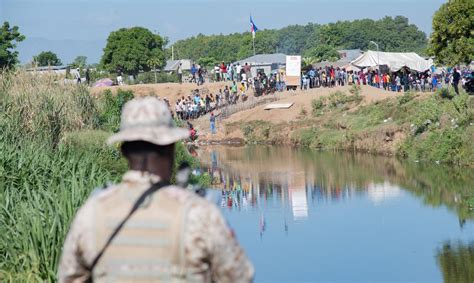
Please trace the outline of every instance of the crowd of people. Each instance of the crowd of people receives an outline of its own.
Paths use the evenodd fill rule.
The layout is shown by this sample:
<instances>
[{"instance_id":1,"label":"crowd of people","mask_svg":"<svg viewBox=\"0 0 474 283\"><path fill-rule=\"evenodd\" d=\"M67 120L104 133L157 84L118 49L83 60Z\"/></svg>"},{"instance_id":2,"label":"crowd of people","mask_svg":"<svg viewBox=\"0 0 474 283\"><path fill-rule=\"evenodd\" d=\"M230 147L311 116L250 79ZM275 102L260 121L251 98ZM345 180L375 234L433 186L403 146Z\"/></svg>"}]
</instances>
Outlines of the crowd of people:
<instances>
[{"instance_id":1,"label":"crowd of people","mask_svg":"<svg viewBox=\"0 0 474 283\"><path fill-rule=\"evenodd\" d=\"M363 70L359 71L349 70L342 68L330 66L325 67L312 68L302 73L300 89L304 90L306 89L322 87L331 87L349 85L368 85L387 90L397 92L410 90L423 92L428 91L435 91L444 86L453 86L456 92L459 92L458 88L460 81L464 86L465 80L463 73L470 72L467 68L462 70L456 69L450 69L437 73L431 71L421 72L411 72L407 68L396 72L386 72L382 73L377 70Z\"/></svg>"},{"instance_id":2,"label":"crowd of people","mask_svg":"<svg viewBox=\"0 0 474 283\"><path fill-rule=\"evenodd\" d=\"M212 69L210 74L203 68L199 65L193 64L190 70L190 77L189 81L197 84L198 85L202 85L205 81L206 76L210 81L221 82L231 81L236 83L244 86L246 90L252 87L255 91L256 96L276 91L282 91L284 88L284 72L282 71L274 72L268 76L263 72L259 72L255 77L252 76L251 65L247 63L240 65L240 63L233 63L227 64L223 62L220 64L216 64Z\"/></svg>"},{"instance_id":3,"label":"crowd of people","mask_svg":"<svg viewBox=\"0 0 474 283\"><path fill-rule=\"evenodd\" d=\"M198 118L217 109L247 100L250 93L254 96L258 96L270 94L287 89L285 82L285 72L281 70L275 71L268 75L260 71L252 78L251 65L246 64L242 66L238 63L234 64L225 64L223 61L220 65L216 65L212 70L212 77L207 79L224 82L229 82L231 86L226 86L215 93L208 93L195 88L190 95L181 97L172 106L165 100L178 118L187 121ZM390 72L380 73L379 70L367 69L358 71L337 67L328 66L317 68L311 67L302 73L300 89L304 90L314 88L329 88L348 85L367 85L391 91L398 92L411 90L424 92L429 91L434 91L443 86L453 86L458 93L458 83L464 79L462 75L470 70L449 69L438 73L430 71L422 72L411 72L407 69L403 69L397 72ZM207 71L194 63L191 68L191 81L201 86L204 82Z\"/></svg>"},{"instance_id":4,"label":"crowd of people","mask_svg":"<svg viewBox=\"0 0 474 283\"><path fill-rule=\"evenodd\" d=\"M191 94L186 97L183 96L177 100L174 106L174 112L176 113L177 117L183 120L195 119L221 107L235 104L239 101L246 101L248 96L247 92L249 86L242 82L238 85L237 82L233 81L231 86L225 86L224 89L220 89L216 94L208 93L203 93L198 89L193 90Z\"/></svg>"}]
</instances>

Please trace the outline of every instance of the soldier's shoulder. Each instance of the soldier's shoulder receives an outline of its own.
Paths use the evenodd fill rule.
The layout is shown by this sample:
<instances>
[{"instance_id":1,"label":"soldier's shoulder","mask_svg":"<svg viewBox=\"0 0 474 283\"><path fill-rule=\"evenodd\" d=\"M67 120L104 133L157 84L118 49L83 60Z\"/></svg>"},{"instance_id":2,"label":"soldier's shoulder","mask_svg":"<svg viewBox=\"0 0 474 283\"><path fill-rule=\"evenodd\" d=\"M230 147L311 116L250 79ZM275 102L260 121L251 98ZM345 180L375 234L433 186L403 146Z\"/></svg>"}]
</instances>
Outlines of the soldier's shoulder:
<instances>
[{"instance_id":1,"label":"soldier's shoulder","mask_svg":"<svg viewBox=\"0 0 474 283\"><path fill-rule=\"evenodd\" d=\"M193 204L201 205L205 205L208 203L206 200L199 196L193 191L183 188L179 186L172 185L165 188L163 191L167 196L178 201L182 203Z\"/></svg>"},{"instance_id":2,"label":"soldier's shoulder","mask_svg":"<svg viewBox=\"0 0 474 283\"><path fill-rule=\"evenodd\" d=\"M107 183L102 186L96 187L91 193L89 199L93 200L97 200L104 199L112 195L117 192L120 187L120 184L116 184L112 183L108 182L110 183Z\"/></svg>"}]
</instances>

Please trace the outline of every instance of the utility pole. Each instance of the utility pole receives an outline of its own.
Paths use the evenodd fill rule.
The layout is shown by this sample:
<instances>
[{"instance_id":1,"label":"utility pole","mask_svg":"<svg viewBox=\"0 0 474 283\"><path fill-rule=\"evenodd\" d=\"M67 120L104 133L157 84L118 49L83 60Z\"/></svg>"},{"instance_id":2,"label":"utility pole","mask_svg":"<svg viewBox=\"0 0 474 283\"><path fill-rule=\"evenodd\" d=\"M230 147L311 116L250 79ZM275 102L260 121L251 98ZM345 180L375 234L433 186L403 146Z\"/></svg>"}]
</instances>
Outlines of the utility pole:
<instances>
[{"instance_id":1,"label":"utility pole","mask_svg":"<svg viewBox=\"0 0 474 283\"><path fill-rule=\"evenodd\" d=\"M174 46L173 45L171 46L172 52L172 60L174 60Z\"/></svg>"},{"instance_id":2,"label":"utility pole","mask_svg":"<svg viewBox=\"0 0 474 283\"><path fill-rule=\"evenodd\" d=\"M375 42L373 41L371 41L369 42L375 45L376 45L377 49L377 60L378 72L380 76L380 68L379 53L379 45Z\"/></svg>"}]
</instances>

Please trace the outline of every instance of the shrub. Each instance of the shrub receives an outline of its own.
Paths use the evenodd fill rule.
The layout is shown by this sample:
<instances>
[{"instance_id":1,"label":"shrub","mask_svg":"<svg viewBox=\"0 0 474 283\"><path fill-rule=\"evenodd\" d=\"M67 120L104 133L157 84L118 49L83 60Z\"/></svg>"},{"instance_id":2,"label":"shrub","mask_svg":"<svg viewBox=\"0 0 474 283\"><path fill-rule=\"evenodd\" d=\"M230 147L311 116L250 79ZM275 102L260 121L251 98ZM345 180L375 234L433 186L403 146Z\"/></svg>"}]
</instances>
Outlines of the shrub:
<instances>
[{"instance_id":1,"label":"shrub","mask_svg":"<svg viewBox=\"0 0 474 283\"><path fill-rule=\"evenodd\" d=\"M268 139L270 135L271 130L271 126L269 125L264 125L263 127L262 125L261 132L262 136L266 139Z\"/></svg>"},{"instance_id":2,"label":"shrub","mask_svg":"<svg viewBox=\"0 0 474 283\"><path fill-rule=\"evenodd\" d=\"M353 84L350 89L349 92L354 95L359 96L361 92L361 87L359 85L355 84Z\"/></svg>"},{"instance_id":3,"label":"shrub","mask_svg":"<svg viewBox=\"0 0 474 283\"><path fill-rule=\"evenodd\" d=\"M253 126L249 124L245 124L242 128L242 130L243 134L246 139L250 139L251 135L252 135L254 130Z\"/></svg>"},{"instance_id":4,"label":"shrub","mask_svg":"<svg viewBox=\"0 0 474 283\"><path fill-rule=\"evenodd\" d=\"M175 73L171 73L161 72L155 74L154 72L143 72L145 73L140 73L135 81L137 83L142 83L146 84L161 83L178 82L178 77ZM156 77L156 82L155 81L155 75Z\"/></svg>"},{"instance_id":5,"label":"shrub","mask_svg":"<svg viewBox=\"0 0 474 283\"><path fill-rule=\"evenodd\" d=\"M454 90L450 90L449 88L441 88L436 91L436 96L442 99L451 99L456 96L456 92L455 94Z\"/></svg>"},{"instance_id":6,"label":"shrub","mask_svg":"<svg viewBox=\"0 0 474 283\"><path fill-rule=\"evenodd\" d=\"M315 116L315 117L320 115L321 111L324 107L326 98L324 97L319 97L321 98L313 99L311 104L312 106L312 115Z\"/></svg>"},{"instance_id":7,"label":"shrub","mask_svg":"<svg viewBox=\"0 0 474 283\"><path fill-rule=\"evenodd\" d=\"M397 97L398 106L403 105L411 101L415 98L415 94L411 91L407 91L409 92L405 92L402 96Z\"/></svg>"},{"instance_id":8,"label":"shrub","mask_svg":"<svg viewBox=\"0 0 474 283\"><path fill-rule=\"evenodd\" d=\"M349 96L344 93L340 91L338 91L331 93L328 97L329 104L328 102L328 104L330 108L342 107L343 106L348 103L355 103L357 104L361 102L363 98L359 95L353 95Z\"/></svg>"},{"instance_id":9,"label":"shrub","mask_svg":"<svg viewBox=\"0 0 474 283\"><path fill-rule=\"evenodd\" d=\"M428 132L422 136L416 136L407 138L401 145L397 151L398 155L404 156L414 160L431 161L439 161L451 164L468 164L472 161L472 157L467 156L467 151L466 147L470 146L464 142L465 134L459 129L441 129Z\"/></svg>"},{"instance_id":10,"label":"shrub","mask_svg":"<svg viewBox=\"0 0 474 283\"><path fill-rule=\"evenodd\" d=\"M111 131L115 132L118 131L120 124L120 119L121 111L125 103L133 98L133 91L127 90L118 89L115 97L112 93L110 89L106 89L102 94L100 99L101 109L100 124L101 128L107 131Z\"/></svg>"}]
</instances>

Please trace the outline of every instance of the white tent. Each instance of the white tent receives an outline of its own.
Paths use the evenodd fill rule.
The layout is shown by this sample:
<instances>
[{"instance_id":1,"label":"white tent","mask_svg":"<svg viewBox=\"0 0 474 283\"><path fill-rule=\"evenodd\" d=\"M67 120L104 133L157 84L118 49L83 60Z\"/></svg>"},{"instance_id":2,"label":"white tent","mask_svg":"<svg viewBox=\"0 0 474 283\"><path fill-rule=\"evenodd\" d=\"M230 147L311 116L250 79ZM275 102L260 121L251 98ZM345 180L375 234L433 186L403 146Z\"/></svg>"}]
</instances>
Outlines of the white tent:
<instances>
[{"instance_id":1,"label":"white tent","mask_svg":"<svg viewBox=\"0 0 474 283\"><path fill-rule=\"evenodd\" d=\"M430 69L433 64L433 60L429 59L427 60L415 53L406 53L384 52L371 51L369 50L351 62L351 65L361 68L372 67L376 67L379 65L386 65L390 70L394 72L399 70L404 67L408 67L409 69L414 70L419 72L423 72Z\"/></svg>"}]
</instances>

